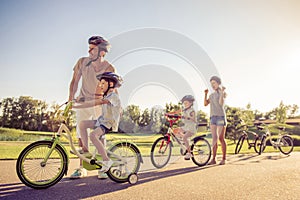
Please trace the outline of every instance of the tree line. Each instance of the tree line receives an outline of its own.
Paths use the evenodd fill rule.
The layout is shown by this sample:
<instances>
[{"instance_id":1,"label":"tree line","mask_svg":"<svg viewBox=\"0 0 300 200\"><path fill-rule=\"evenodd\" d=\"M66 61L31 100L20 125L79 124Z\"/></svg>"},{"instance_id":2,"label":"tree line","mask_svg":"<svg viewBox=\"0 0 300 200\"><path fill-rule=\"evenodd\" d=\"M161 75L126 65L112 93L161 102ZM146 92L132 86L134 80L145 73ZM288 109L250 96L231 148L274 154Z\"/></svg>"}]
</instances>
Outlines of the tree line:
<instances>
[{"instance_id":1,"label":"tree line","mask_svg":"<svg viewBox=\"0 0 300 200\"><path fill-rule=\"evenodd\" d=\"M47 102L33 98L29 96L21 96L17 98L11 97L2 99L0 103L1 114L0 117L0 126L3 127L34 131L56 131L61 121L60 115L62 111L57 109L60 107L57 103L48 104ZM164 116L164 113L179 109L181 105L177 104L167 103L164 108L158 107L154 107L150 109L146 109L142 110L138 105L130 105L123 109L119 126L119 131L129 133L164 133L169 125ZM249 104L244 108L226 106L226 111L228 123L227 134L228 137L235 134L240 127L245 124L249 126L253 126L254 121L262 118L275 120L279 123L285 123L286 119L291 118L295 118L299 108L297 105L286 105L282 102L280 102L279 106L266 113L251 109L251 105ZM209 117L204 111L197 111L197 121L199 125L207 125L209 122ZM66 123L69 128L74 128L76 124L75 112L71 111ZM180 121L175 125L180 126L181 122ZM54 113L58 110L57 115Z\"/></svg>"},{"instance_id":2,"label":"tree line","mask_svg":"<svg viewBox=\"0 0 300 200\"><path fill-rule=\"evenodd\" d=\"M2 112L0 116L0 126L3 127L34 131L56 131L61 121L61 117L62 110L59 109L59 105L56 103L49 104L45 101L34 99L29 96L21 96L17 98L13 97L5 98L0 102L0 108ZM71 111L70 115L66 121L66 125L70 128L74 127L75 122L75 118L74 111Z\"/></svg>"}]
</instances>

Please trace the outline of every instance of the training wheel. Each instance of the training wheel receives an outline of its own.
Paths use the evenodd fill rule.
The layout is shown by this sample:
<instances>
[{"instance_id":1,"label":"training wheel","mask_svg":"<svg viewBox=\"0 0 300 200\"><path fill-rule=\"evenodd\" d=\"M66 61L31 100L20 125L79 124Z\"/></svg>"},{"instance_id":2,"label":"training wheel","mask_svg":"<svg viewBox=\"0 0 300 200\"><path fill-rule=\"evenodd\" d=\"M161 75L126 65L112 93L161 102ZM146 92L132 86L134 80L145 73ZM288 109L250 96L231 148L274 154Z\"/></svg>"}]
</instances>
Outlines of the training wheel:
<instances>
[{"instance_id":1,"label":"training wheel","mask_svg":"<svg viewBox=\"0 0 300 200\"><path fill-rule=\"evenodd\" d=\"M131 184L136 184L138 182L138 178L137 174L133 173L135 174L130 174L128 178L128 182Z\"/></svg>"}]
</instances>

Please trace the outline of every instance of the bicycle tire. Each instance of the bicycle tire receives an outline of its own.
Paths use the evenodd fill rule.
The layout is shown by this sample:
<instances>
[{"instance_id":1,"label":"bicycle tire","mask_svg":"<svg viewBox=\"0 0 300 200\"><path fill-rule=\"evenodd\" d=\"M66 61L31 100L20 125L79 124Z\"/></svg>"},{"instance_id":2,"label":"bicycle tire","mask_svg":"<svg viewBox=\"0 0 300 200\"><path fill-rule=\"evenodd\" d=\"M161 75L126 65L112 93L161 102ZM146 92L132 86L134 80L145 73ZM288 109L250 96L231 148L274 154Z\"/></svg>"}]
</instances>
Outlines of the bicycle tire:
<instances>
[{"instance_id":1,"label":"bicycle tire","mask_svg":"<svg viewBox=\"0 0 300 200\"><path fill-rule=\"evenodd\" d=\"M55 147L46 163L42 162L44 158L49 151L52 146L53 142L51 141L37 141L27 146L20 154L17 160L16 167L16 171L19 178L25 185L35 189L44 189L52 186L59 182L67 171L68 167L68 159L67 155L65 151L61 146L57 145Z\"/></svg>"},{"instance_id":2,"label":"bicycle tire","mask_svg":"<svg viewBox=\"0 0 300 200\"><path fill-rule=\"evenodd\" d=\"M200 138L194 142L191 147L191 151L193 155L192 160L195 164L199 166L199 167L207 165L211 157L211 147L209 143L206 139L202 138ZM206 152L208 153L205 153Z\"/></svg>"},{"instance_id":3,"label":"bicycle tire","mask_svg":"<svg viewBox=\"0 0 300 200\"><path fill-rule=\"evenodd\" d=\"M154 142L151 148L151 155L150 155L153 166L159 169L162 168L167 165L170 159L172 151L172 142L167 143L167 139L164 137L160 137ZM163 157L166 152L167 152L165 159L161 162L163 163L158 163L157 158L159 156L161 158ZM158 156L157 155L156 157L156 152L158 153ZM163 150L163 151L160 150L164 149ZM167 146L162 146L165 145ZM159 148L156 148L157 147Z\"/></svg>"},{"instance_id":4,"label":"bicycle tire","mask_svg":"<svg viewBox=\"0 0 300 200\"><path fill-rule=\"evenodd\" d=\"M116 144L112 147L110 151L122 157L123 158L125 158L128 163L124 165L120 165L112 166L107 173L108 177L115 182L119 183L123 183L128 181L128 177L132 174L136 174L139 171L140 167L141 160L141 156L137 147L132 144L128 142L124 142ZM129 160L130 162L133 158L132 166L129 166Z\"/></svg>"},{"instance_id":5,"label":"bicycle tire","mask_svg":"<svg viewBox=\"0 0 300 200\"><path fill-rule=\"evenodd\" d=\"M281 143L279 144L284 143L285 146L287 143L288 147L290 147L286 152L286 150L282 148L283 147L279 145L278 147L281 152L282 153L286 155L290 154L293 150L294 147L293 140L290 136L286 135L282 136L282 137L279 142Z\"/></svg>"},{"instance_id":6,"label":"bicycle tire","mask_svg":"<svg viewBox=\"0 0 300 200\"><path fill-rule=\"evenodd\" d=\"M259 155L261 155L264 151L266 147L266 137L264 134L262 137L260 146Z\"/></svg>"},{"instance_id":7,"label":"bicycle tire","mask_svg":"<svg viewBox=\"0 0 300 200\"><path fill-rule=\"evenodd\" d=\"M256 137L254 144L254 148L255 152L259 154L260 151L261 141L259 138L260 137Z\"/></svg>"},{"instance_id":8,"label":"bicycle tire","mask_svg":"<svg viewBox=\"0 0 300 200\"><path fill-rule=\"evenodd\" d=\"M240 136L240 137L236 146L235 150L235 154L239 154L240 151L242 147L245 140L245 135L244 135Z\"/></svg>"}]
</instances>

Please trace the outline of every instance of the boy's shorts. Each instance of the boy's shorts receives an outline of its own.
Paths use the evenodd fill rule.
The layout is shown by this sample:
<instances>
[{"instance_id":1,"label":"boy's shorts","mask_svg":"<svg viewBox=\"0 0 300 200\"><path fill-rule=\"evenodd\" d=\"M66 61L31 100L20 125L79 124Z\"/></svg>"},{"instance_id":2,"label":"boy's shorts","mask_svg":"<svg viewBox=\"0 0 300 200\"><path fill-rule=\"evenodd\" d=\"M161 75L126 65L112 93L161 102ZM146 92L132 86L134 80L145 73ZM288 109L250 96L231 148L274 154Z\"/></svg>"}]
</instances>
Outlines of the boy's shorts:
<instances>
[{"instance_id":1,"label":"boy's shorts","mask_svg":"<svg viewBox=\"0 0 300 200\"><path fill-rule=\"evenodd\" d=\"M210 123L211 125L222 126L226 126L227 122L226 121L225 116L212 116L210 119Z\"/></svg>"},{"instance_id":2,"label":"boy's shorts","mask_svg":"<svg viewBox=\"0 0 300 200\"><path fill-rule=\"evenodd\" d=\"M104 133L105 134L109 132L110 131L112 130L110 129L109 129L105 126L101 124L99 127L101 128Z\"/></svg>"}]
</instances>

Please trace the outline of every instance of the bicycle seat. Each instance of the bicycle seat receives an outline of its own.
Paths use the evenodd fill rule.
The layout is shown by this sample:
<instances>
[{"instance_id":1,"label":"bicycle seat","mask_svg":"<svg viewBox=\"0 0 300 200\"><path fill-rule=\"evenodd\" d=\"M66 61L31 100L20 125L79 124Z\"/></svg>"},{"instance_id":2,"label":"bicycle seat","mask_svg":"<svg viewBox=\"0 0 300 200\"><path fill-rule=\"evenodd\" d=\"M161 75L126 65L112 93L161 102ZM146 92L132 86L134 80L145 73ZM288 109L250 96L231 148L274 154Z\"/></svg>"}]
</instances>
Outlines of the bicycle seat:
<instances>
[{"instance_id":1,"label":"bicycle seat","mask_svg":"<svg viewBox=\"0 0 300 200\"><path fill-rule=\"evenodd\" d=\"M110 131L105 134L115 134L120 133L115 131L114 131Z\"/></svg>"},{"instance_id":2,"label":"bicycle seat","mask_svg":"<svg viewBox=\"0 0 300 200\"><path fill-rule=\"evenodd\" d=\"M265 128L262 126L257 126L258 131L259 130L263 130Z\"/></svg>"},{"instance_id":3,"label":"bicycle seat","mask_svg":"<svg viewBox=\"0 0 300 200\"><path fill-rule=\"evenodd\" d=\"M285 130L285 127L280 126L276 128L280 130L283 131Z\"/></svg>"}]
</instances>

